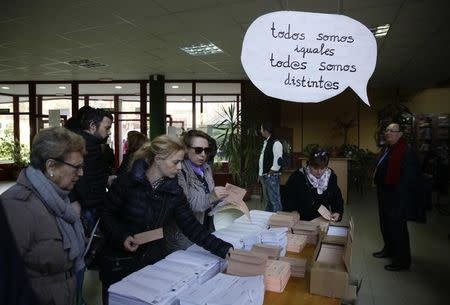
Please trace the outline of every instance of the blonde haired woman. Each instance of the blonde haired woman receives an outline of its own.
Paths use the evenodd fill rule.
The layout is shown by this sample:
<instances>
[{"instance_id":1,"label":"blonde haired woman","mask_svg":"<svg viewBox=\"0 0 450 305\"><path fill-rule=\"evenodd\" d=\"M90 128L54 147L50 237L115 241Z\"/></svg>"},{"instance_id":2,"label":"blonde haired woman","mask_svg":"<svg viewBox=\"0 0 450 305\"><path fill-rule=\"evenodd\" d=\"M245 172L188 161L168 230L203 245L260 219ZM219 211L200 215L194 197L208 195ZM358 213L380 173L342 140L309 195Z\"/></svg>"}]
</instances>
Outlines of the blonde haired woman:
<instances>
[{"instance_id":1,"label":"blonde haired woman","mask_svg":"<svg viewBox=\"0 0 450 305\"><path fill-rule=\"evenodd\" d=\"M198 222L188 204L185 196L177 180L177 174L181 167L181 162L184 158L184 146L178 139L164 135L156 138L151 142L143 145L135 154L130 171L116 180L113 184L111 189L107 196L102 215L103 231L108 241L100 265L100 275L103 285L103 303L107 305L107 290L110 285L149 264L153 264L167 255L164 238L139 246L134 239L134 234L163 227L167 225L173 218L181 230L189 239L220 257L225 257L232 245L213 236Z\"/></svg>"}]
</instances>

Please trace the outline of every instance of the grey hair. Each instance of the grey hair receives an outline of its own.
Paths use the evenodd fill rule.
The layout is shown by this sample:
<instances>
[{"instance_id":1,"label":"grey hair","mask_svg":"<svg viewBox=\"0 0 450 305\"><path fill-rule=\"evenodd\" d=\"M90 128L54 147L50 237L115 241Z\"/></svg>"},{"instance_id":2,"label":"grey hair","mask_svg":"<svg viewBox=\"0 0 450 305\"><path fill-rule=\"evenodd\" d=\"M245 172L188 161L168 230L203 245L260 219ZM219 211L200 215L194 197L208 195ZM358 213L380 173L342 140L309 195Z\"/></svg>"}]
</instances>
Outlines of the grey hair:
<instances>
[{"instance_id":1,"label":"grey hair","mask_svg":"<svg viewBox=\"0 0 450 305\"><path fill-rule=\"evenodd\" d=\"M50 159L60 160L64 160L67 154L74 152L79 152L84 155L86 154L85 141L81 136L63 127L51 127L42 130L34 137L32 145L30 161L30 165L37 169L45 172L46 168L46 161Z\"/></svg>"}]
</instances>

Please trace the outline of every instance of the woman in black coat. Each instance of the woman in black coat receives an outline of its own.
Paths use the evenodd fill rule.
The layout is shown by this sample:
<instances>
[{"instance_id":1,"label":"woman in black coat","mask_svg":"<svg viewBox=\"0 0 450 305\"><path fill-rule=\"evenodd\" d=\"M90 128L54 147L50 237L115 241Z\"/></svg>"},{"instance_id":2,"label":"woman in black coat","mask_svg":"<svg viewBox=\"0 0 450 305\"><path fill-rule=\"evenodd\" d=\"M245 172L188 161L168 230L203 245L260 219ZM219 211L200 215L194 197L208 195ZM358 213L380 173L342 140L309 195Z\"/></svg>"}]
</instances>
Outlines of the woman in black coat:
<instances>
[{"instance_id":1,"label":"woman in black coat","mask_svg":"<svg viewBox=\"0 0 450 305\"><path fill-rule=\"evenodd\" d=\"M161 228L167 225L170 220L174 219L184 235L194 242L224 259L232 245L217 238L209 233L195 218L183 192L177 181L177 173L181 168L181 162L184 158L184 147L178 139L164 135L156 138L150 143L145 145L135 153L134 160L130 171L116 180L107 194L102 214L102 231L105 235L107 243L101 255L99 264L100 270L100 276L103 286L103 303L107 305L107 289L112 284L147 265L155 263L166 256L165 240L161 239L139 245L133 236L141 232Z\"/></svg>"},{"instance_id":2,"label":"woman in black coat","mask_svg":"<svg viewBox=\"0 0 450 305\"><path fill-rule=\"evenodd\" d=\"M343 200L341 192L337 184L337 177L333 171L328 167L329 157L327 152L322 149L315 149L310 156L306 166L301 168L293 173L289 178L285 186L282 206L285 211L298 211L300 215L300 219L309 221L320 216L318 209L322 205L329 209L331 213L331 221L341 221L343 213Z\"/></svg>"}]
</instances>

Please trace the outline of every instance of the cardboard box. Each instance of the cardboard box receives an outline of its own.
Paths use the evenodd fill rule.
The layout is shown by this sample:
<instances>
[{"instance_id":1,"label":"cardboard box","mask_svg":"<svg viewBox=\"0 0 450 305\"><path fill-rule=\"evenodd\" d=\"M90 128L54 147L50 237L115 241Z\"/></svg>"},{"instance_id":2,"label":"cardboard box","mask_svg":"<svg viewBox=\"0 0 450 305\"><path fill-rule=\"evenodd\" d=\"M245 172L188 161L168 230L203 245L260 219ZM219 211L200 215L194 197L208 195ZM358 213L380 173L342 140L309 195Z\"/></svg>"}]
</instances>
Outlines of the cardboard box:
<instances>
[{"instance_id":1,"label":"cardboard box","mask_svg":"<svg viewBox=\"0 0 450 305\"><path fill-rule=\"evenodd\" d=\"M357 289L356 285L351 284L349 280L352 252L352 235L348 233L345 245L336 243L331 243L323 241L323 240L318 243L314 254L310 272L310 293L329 297L350 299L355 298Z\"/></svg>"},{"instance_id":2,"label":"cardboard box","mask_svg":"<svg viewBox=\"0 0 450 305\"><path fill-rule=\"evenodd\" d=\"M320 233L320 238L323 242L330 243L334 243L343 245L347 244L348 236L350 234L353 240L354 230L353 220L351 218L348 224L342 223L330 223L325 231Z\"/></svg>"}]
</instances>

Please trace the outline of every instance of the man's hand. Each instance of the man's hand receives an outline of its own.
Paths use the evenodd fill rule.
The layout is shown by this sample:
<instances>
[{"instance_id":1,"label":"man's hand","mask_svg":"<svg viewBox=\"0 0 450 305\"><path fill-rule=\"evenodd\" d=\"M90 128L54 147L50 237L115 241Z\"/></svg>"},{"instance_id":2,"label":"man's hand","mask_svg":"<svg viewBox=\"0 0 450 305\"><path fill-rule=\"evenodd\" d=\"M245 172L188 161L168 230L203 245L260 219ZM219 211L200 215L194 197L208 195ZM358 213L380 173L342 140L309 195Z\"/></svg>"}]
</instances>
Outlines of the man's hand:
<instances>
[{"instance_id":1,"label":"man's hand","mask_svg":"<svg viewBox=\"0 0 450 305\"><path fill-rule=\"evenodd\" d=\"M134 252L138 249L139 245L135 242L134 237L130 236L128 236L125 240L123 244L124 247L126 251Z\"/></svg>"}]
</instances>

